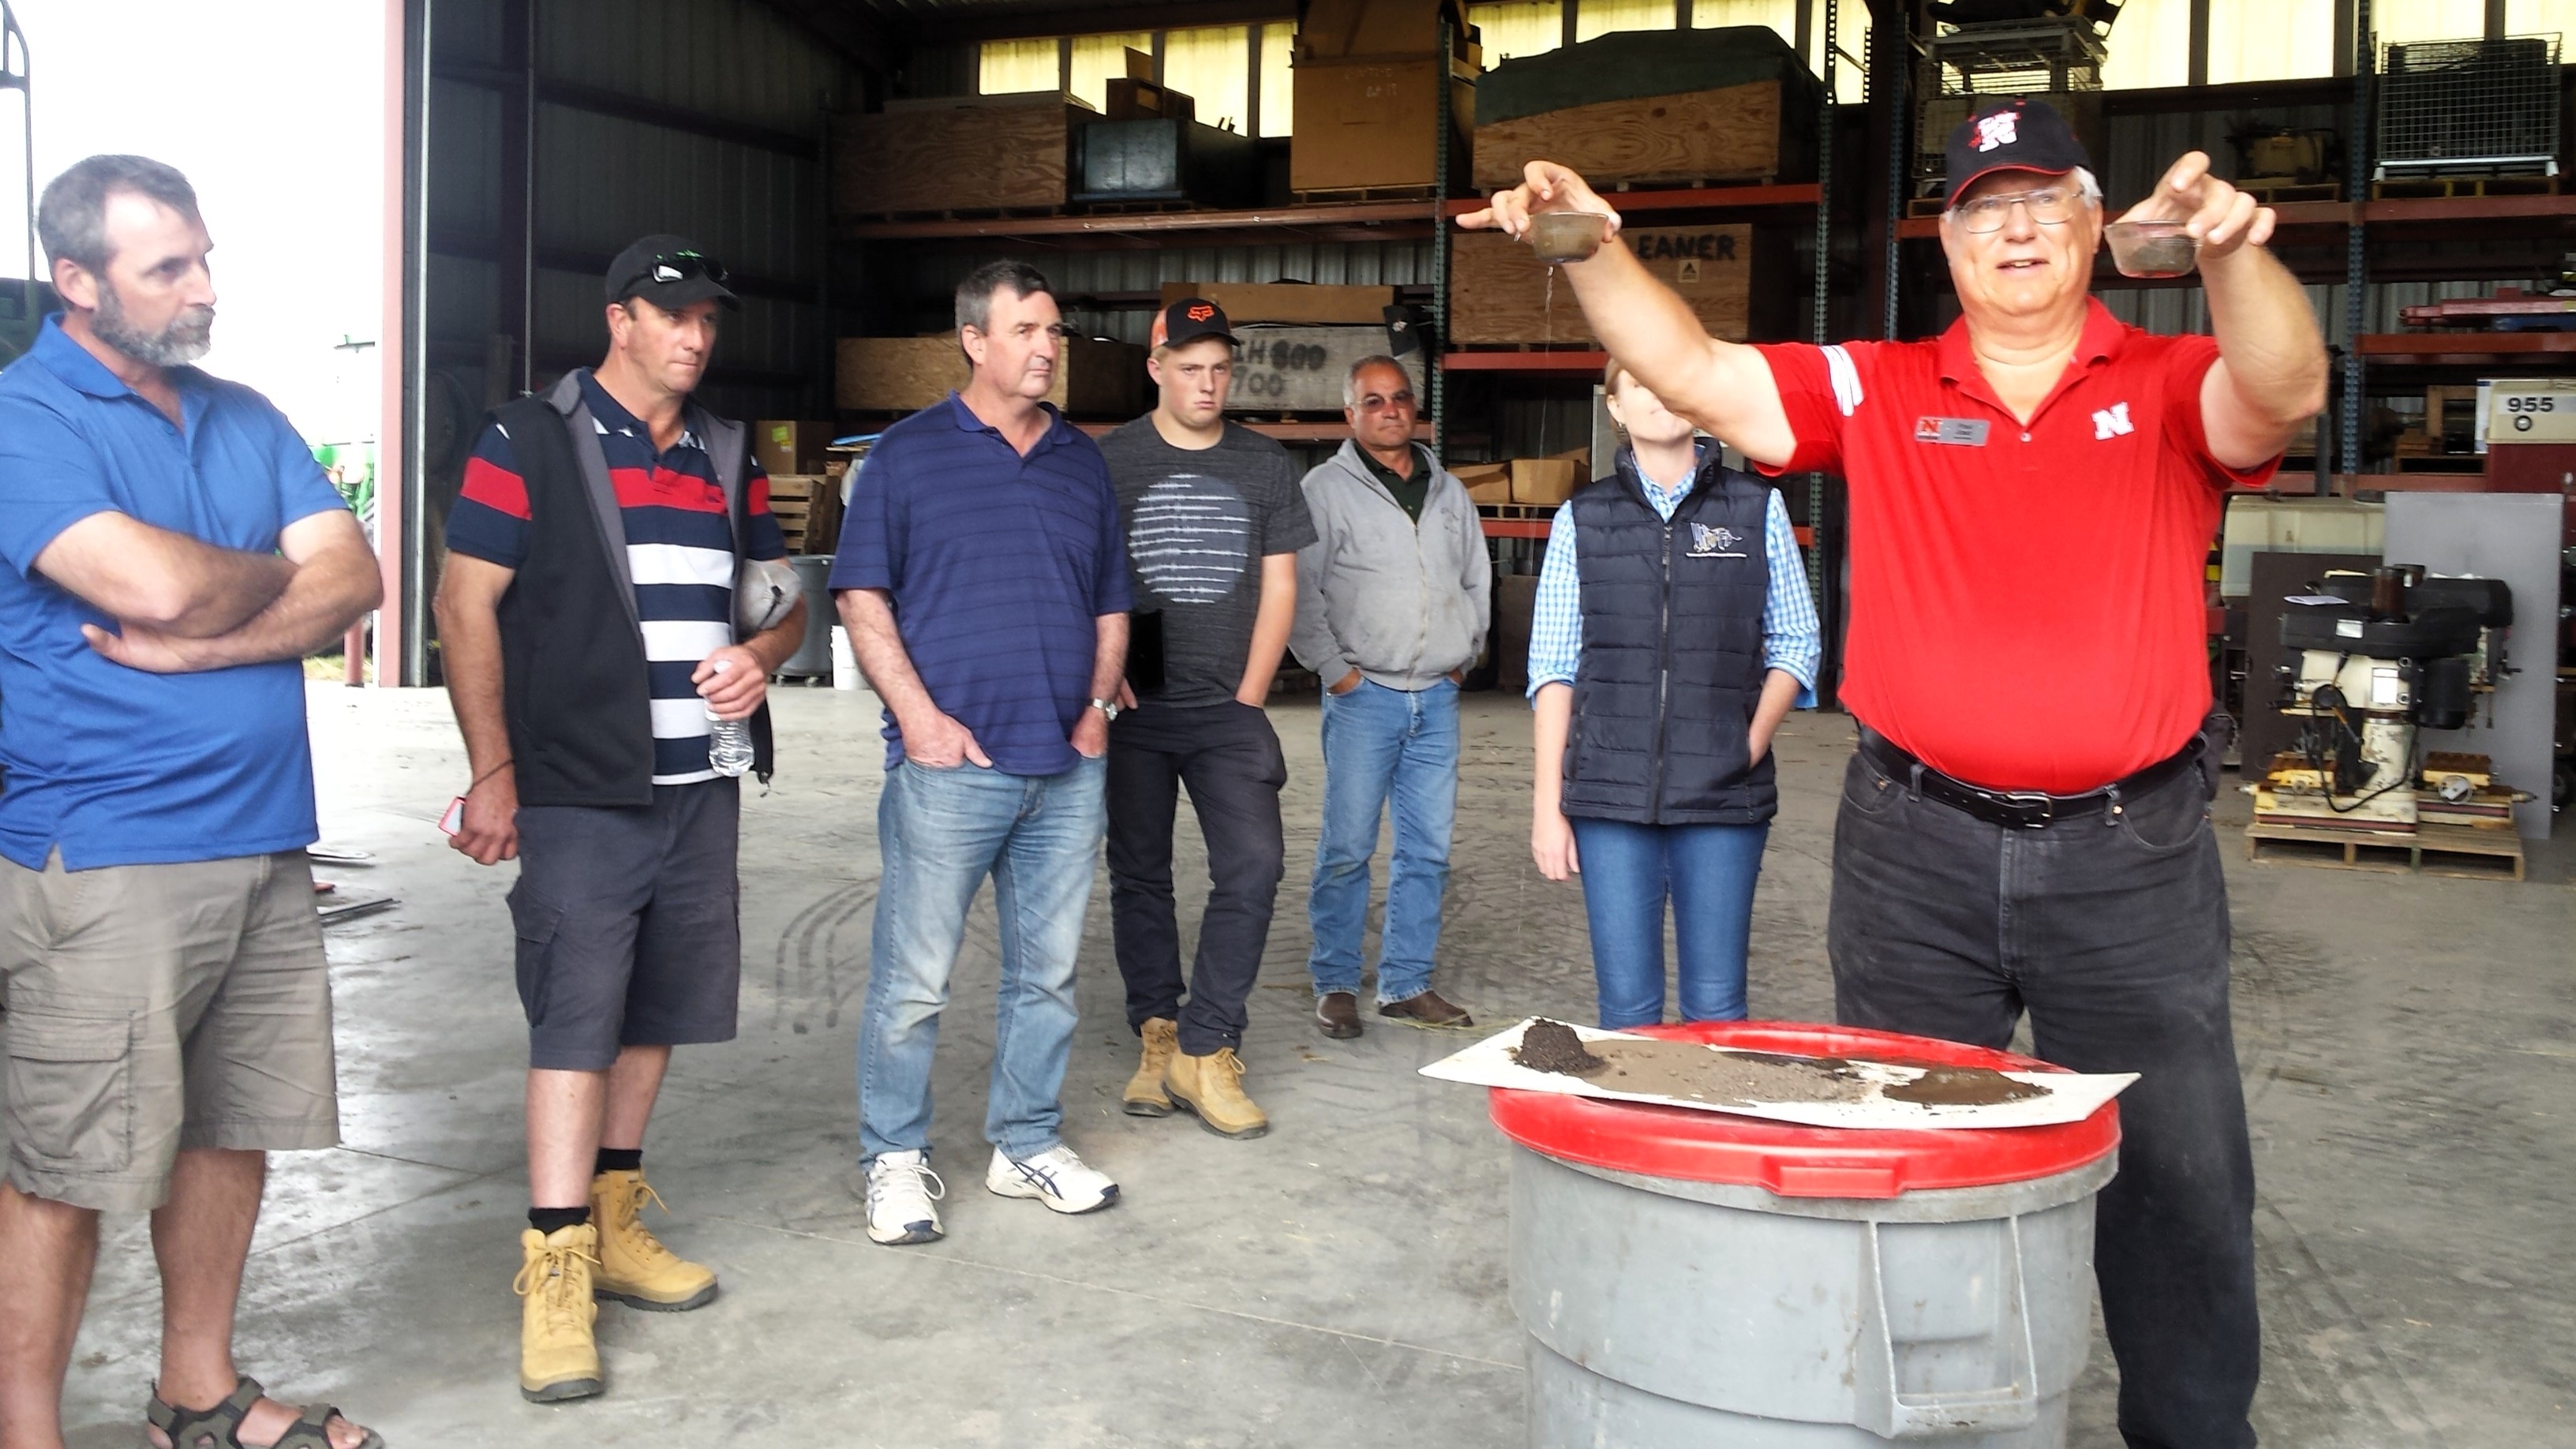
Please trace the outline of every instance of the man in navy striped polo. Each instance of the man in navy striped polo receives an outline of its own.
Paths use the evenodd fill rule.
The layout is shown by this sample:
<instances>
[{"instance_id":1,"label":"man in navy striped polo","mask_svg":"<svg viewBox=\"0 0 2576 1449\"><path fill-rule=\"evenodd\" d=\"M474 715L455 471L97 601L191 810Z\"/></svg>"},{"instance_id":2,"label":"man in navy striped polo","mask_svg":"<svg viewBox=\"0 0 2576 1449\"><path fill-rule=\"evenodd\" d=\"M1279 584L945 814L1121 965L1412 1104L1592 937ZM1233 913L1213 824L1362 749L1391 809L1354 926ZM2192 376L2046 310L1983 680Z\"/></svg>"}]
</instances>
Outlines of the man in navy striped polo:
<instances>
[{"instance_id":1,"label":"man in navy striped polo","mask_svg":"<svg viewBox=\"0 0 2576 1449\"><path fill-rule=\"evenodd\" d=\"M442 663L473 771L453 844L479 863L521 860L510 901L517 936L517 980L532 1033L527 1105L532 1208L523 1238L521 1391L536 1402L596 1395L604 1386L593 1331L596 1296L660 1312L696 1308L716 1296L715 1273L676 1257L640 1224L642 1136L673 1046L733 1038L740 962L736 865L740 764L710 754L710 719L750 720L755 770L769 776L764 685L803 637L802 606L738 643L734 585L743 560L779 560L786 550L744 428L688 402L713 353L719 308L736 305L721 265L683 237L651 236L627 248L607 274L607 358L495 413L471 456L446 536L450 550L438 597Z\"/></svg>"},{"instance_id":2,"label":"man in navy striped polo","mask_svg":"<svg viewBox=\"0 0 2576 1449\"><path fill-rule=\"evenodd\" d=\"M861 667L886 708L887 772L878 815L881 872L858 1062L869 1237L886 1245L934 1241L943 1232L935 1203L945 1188L929 1165L932 1055L971 900L990 876L1000 919L1000 997L984 1136L993 1144L986 1188L1072 1214L1110 1206L1119 1187L1062 1143L1060 1094L1077 1020L1072 986L1084 915L1105 830L1105 756L1125 663L1131 590L1113 483L1100 448L1043 401L1054 383L1064 324L1043 275L1007 259L977 268L956 290L957 339L973 370L965 388L888 428L855 481L830 582Z\"/></svg>"}]
</instances>

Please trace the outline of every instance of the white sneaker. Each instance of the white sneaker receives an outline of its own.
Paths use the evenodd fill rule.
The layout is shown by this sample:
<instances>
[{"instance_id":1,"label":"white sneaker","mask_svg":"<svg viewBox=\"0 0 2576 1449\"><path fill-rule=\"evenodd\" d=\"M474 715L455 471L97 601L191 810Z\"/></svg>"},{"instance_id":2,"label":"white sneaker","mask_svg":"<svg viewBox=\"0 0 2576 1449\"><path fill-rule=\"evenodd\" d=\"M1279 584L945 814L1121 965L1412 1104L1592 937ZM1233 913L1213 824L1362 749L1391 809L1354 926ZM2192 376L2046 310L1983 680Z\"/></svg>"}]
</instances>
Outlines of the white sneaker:
<instances>
[{"instance_id":1,"label":"white sneaker","mask_svg":"<svg viewBox=\"0 0 2576 1449\"><path fill-rule=\"evenodd\" d=\"M1067 1214L1087 1213L1110 1205L1118 1199L1119 1187L1111 1178L1085 1164L1070 1148L1061 1144L1026 1159L1013 1159L997 1148L988 1167L986 1186L992 1193L1007 1197L1036 1199L1055 1212Z\"/></svg>"},{"instance_id":2,"label":"white sneaker","mask_svg":"<svg viewBox=\"0 0 2576 1449\"><path fill-rule=\"evenodd\" d=\"M937 1240L944 1235L935 1201L945 1197L944 1181L927 1164L925 1151L905 1151L880 1154L869 1167L867 1175L868 1236L876 1243L887 1245L919 1244Z\"/></svg>"}]
</instances>

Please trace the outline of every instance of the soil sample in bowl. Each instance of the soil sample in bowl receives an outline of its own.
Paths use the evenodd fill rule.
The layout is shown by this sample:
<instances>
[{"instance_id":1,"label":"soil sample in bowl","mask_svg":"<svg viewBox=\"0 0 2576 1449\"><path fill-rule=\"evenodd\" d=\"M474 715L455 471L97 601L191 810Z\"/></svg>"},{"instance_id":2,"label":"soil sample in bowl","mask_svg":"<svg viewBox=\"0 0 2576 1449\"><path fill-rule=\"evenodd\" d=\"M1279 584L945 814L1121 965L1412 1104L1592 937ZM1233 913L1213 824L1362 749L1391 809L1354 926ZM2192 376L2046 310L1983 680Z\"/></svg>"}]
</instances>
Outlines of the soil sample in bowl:
<instances>
[{"instance_id":1,"label":"soil sample in bowl","mask_svg":"<svg viewBox=\"0 0 2576 1449\"><path fill-rule=\"evenodd\" d=\"M2196 269L2197 243L2179 222L2119 222L2106 228L2116 267L2124 276L2145 279L2173 278L2189 274Z\"/></svg>"},{"instance_id":2,"label":"soil sample in bowl","mask_svg":"<svg viewBox=\"0 0 2576 1449\"><path fill-rule=\"evenodd\" d=\"M1586 260L1596 253L1606 237L1608 218L1598 213L1580 212L1547 212L1534 214L1530 219L1529 239L1540 261L1551 265Z\"/></svg>"}]
</instances>

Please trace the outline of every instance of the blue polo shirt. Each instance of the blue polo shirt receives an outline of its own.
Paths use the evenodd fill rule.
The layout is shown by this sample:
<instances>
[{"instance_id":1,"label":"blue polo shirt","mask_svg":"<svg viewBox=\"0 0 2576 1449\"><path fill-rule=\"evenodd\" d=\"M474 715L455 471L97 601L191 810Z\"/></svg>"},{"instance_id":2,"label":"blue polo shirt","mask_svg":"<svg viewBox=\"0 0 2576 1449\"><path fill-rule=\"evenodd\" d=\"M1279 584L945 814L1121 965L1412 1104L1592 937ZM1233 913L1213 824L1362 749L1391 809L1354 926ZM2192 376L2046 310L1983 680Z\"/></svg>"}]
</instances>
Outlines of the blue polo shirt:
<instances>
[{"instance_id":1,"label":"blue polo shirt","mask_svg":"<svg viewBox=\"0 0 2576 1449\"><path fill-rule=\"evenodd\" d=\"M1078 762L1068 738L1090 698L1098 616L1130 610L1130 584L1113 483L1097 445L1048 407L1049 429L1025 457L952 393L944 400L891 426L872 449L853 484L829 587L887 591L911 664L937 707L968 728L999 771L1028 777L1063 773ZM889 769L902 760L901 734L889 711L884 724Z\"/></svg>"},{"instance_id":2,"label":"blue polo shirt","mask_svg":"<svg viewBox=\"0 0 2576 1449\"><path fill-rule=\"evenodd\" d=\"M232 550L273 553L287 524L345 505L285 416L256 391L186 367L172 370L184 421L178 427L48 320L30 353L0 376L0 686L0 856L37 870L58 845L67 870L252 856L307 846L318 836L301 664L294 660L169 676L130 669L99 656L79 633L84 622L114 629L114 620L34 570L37 556L75 522L106 511Z\"/></svg>"}]
</instances>

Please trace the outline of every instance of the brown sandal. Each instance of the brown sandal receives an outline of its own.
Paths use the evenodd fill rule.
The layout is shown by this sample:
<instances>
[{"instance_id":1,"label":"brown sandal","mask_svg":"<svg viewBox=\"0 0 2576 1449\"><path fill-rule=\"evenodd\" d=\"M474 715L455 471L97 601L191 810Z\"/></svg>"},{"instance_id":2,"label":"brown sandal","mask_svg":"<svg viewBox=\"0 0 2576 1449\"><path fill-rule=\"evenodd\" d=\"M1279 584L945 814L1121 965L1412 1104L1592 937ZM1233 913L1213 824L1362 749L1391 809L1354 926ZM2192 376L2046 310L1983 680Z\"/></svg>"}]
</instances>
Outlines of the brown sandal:
<instances>
[{"instance_id":1,"label":"brown sandal","mask_svg":"<svg viewBox=\"0 0 2576 1449\"><path fill-rule=\"evenodd\" d=\"M334 1449L327 1426L334 1417L346 1419L334 1405L307 1406L271 1446L246 1445L237 1437L244 1419L265 1395L262 1385L244 1374L232 1394L216 1406L202 1410L182 1408L163 1401L156 1392L147 1407L147 1420L168 1437L174 1449ZM368 1429L358 1449L385 1449L384 1439Z\"/></svg>"}]
</instances>

